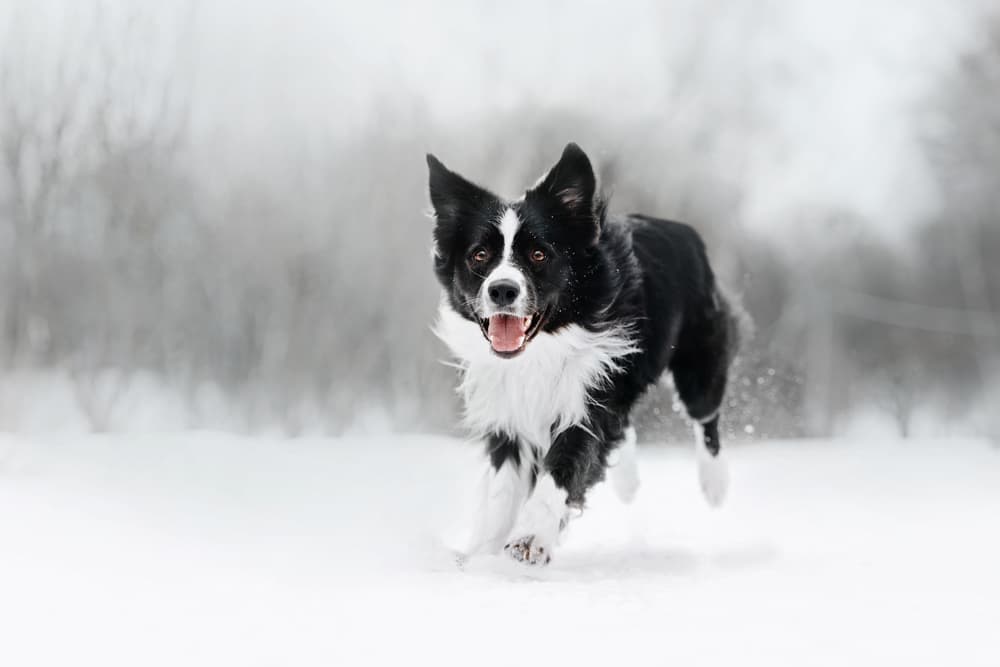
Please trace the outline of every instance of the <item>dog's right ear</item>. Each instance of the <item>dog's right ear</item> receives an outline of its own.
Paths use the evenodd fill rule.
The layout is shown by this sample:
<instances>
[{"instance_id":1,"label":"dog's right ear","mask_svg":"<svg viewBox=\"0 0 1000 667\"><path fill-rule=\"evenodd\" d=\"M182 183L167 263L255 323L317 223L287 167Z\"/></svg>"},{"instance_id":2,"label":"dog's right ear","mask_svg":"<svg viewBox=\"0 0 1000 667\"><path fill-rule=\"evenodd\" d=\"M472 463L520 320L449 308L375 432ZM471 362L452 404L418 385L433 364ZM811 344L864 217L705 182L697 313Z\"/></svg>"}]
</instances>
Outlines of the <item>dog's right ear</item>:
<instances>
[{"instance_id":1,"label":"dog's right ear","mask_svg":"<svg viewBox=\"0 0 1000 667\"><path fill-rule=\"evenodd\" d=\"M428 153L426 157L429 170L429 189L430 197L436 218L439 222L456 219L464 211L484 206L492 197L489 192L451 171L439 160L433 155Z\"/></svg>"}]
</instances>

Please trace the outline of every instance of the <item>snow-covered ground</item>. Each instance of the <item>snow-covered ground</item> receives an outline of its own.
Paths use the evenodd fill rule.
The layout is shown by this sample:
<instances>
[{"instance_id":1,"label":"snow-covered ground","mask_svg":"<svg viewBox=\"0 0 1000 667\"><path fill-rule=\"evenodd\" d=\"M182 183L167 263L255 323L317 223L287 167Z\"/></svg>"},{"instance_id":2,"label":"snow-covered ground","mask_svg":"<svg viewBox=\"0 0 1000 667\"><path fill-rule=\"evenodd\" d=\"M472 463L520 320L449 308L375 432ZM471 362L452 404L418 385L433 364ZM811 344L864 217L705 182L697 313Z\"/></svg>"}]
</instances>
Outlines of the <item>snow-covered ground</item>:
<instances>
[{"instance_id":1,"label":"snow-covered ground","mask_svg":"<svg viewBox=\"0 0 1000 667\"><path fill-rule=\"evenodd\" d=\"M982 441L890 442L779 442L734 446L729 451L733 485L726 507L711 512L699 497L691 450L648 446L640 451L643 485L633 506L623 506L602 485L548 568L535 570L495 558L475 559L459 570L448 546L468 517L479 461L473 448L454 440L425 437L283 440L200 433L157 436L0 436L0 665L399 665L645 664L660 665L999 665L1000 655L1000 451Z\"/></svg>"}]
</instances>

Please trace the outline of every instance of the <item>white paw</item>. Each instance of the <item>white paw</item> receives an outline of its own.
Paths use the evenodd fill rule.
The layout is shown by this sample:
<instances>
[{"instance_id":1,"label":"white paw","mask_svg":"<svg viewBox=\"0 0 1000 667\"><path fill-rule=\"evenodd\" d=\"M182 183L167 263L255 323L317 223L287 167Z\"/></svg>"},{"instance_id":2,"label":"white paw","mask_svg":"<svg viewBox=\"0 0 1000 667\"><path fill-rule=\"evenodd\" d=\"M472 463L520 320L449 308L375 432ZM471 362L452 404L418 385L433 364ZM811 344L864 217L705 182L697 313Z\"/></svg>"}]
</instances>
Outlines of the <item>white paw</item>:
<instances>
[{"instance_id":1,"label":"white paw","mask_svg":"<svg viewBox=\"0 0 1000 667\"><path fill-rule=\"evenodd\" d=\"M551 549L542 544L535 536L531 535L513 540L504 547L504 552L508 554L514 560L525 564L534 565L547 565L551 560Z\"/></svg>"},{"instance_id":2,"label":"white paw","mask_svg":"<svg viewBox=\"0 0 1000 667\"><path fill-rule=\"evenodd\" d=\"M634 459L630 461L621 461L616 465L610 469L611 484L618 498L624 503L629 504L635 499L640 483L637 466L635 464Z\"/></svg>"},{"instance_id":3,"label":"white paw","mask_svg":"<svg viewBox=\"0 0 1000 667\"><path fill-rule=\"evenodd\" d=\"M704 496L709 505L713 507L720 507L727 494L729 483L729 476L728 467L721 454L717 456L712 456L706 452L700 452L698 459L698 472L700 485Z\"/></svg>"},{"instance_id":4,"label":"white paw","mask_svg":"<svg viewBox=\"0 0 1000 667\"><path fill-rule=\"evenodd\" d=\"M640 481L638 471L637 458L636 435L634 427L627 427L622 443L612 452L613 462L609 463L609 473L611 485L619 499L627 504L633 501L637 493Z\"/></svg>"}]
</instances>

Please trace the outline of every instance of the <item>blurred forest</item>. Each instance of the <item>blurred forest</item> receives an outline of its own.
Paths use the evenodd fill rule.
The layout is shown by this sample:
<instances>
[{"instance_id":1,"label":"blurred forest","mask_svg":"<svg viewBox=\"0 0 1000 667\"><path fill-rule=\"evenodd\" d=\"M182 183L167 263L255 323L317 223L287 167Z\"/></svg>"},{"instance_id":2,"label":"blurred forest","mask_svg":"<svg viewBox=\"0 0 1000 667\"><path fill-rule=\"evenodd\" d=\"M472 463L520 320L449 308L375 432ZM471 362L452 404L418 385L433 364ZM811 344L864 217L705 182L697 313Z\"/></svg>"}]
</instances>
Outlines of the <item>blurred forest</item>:
<instances>
[{"instance_id":1,"label":"blurred forest","mask_svg":"<svg viewBox=\"0 0 1000 667\"><path fill-rule=\"evenodd\" d=\"M798 73L779 70L732 72L733 60L715 56L743 16L739 3L718 3L718 13L689 15L691 42L650 63L648 81L662 112L634 115L562 100L519 99L510 105L456 118L441 117L419 90L390 86L377 90L364 121L349 132L327 133L303 126L248 140L200 122L198 16L195 6L169 15L96 6L52 27L23 6L6 12L0 47L0 429L66 426L76 419L95 431L129 428L154 404L156 426L325 433L372 427L451 432L458 414L453 370L441 363L446 351L430 332L439 293L430 268L424 153L430 149L456 170L507 195L515 195L546 169L567 141L578 141L594 158L614 212L641 211L691 222L703 233L724 282L752 319L752 333L739 357L724 417L731 438L831 435L859 414L876 414L902 436L951 424L980 433L1000 434L994 401L1000 393L1000 35L1000 13L980 22L945 65L929 73L921 94L901 118L927 171L931 205L891 228L852 202L789 199L772 225L751 224L755 191L772 182L776 200L796 174L757 168L760 145L782 152L774 85L795 93ZM650 394L639 420L648 440L686 432L667 387ZM57 48L38 48L38 31L52 31ZM865 174L840 174L864 189ZM893 192L901 208L914 193Z\"/></svg>"}]
</instances>

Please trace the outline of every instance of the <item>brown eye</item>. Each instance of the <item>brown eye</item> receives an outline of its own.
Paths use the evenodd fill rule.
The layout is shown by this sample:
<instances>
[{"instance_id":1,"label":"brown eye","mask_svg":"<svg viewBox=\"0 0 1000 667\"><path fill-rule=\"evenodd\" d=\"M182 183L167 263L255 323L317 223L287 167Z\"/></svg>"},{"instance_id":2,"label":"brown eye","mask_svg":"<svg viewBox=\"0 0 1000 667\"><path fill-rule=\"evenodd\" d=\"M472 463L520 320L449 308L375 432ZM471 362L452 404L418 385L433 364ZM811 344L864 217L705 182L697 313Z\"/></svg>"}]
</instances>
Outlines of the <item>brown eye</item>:
<instances>
[{"instance_id":1,"label":"brown eye","mask_svg":"<svg viewBox=\"0 0 1000 667\"><path fill-rule=\"evenodd\" d=\"M471 260L476 263L482 263L488 260L489 254L486 249L480 248L473 252L471 256Z\"/></svg>"},{"instance_id":2,"label":"brown eye","mask_svg":"<svg viewBox=\"0 0 1000 667\"><path fill-rule=\"evenodd\" d=\"M544 262L547 258L546 254L543 250L539 249L535 249L530 253L530 258L533 262L538 263Z\"/></svg>"}]
</instances>

